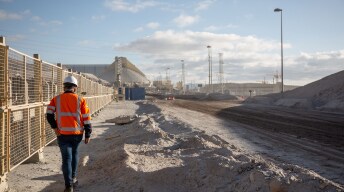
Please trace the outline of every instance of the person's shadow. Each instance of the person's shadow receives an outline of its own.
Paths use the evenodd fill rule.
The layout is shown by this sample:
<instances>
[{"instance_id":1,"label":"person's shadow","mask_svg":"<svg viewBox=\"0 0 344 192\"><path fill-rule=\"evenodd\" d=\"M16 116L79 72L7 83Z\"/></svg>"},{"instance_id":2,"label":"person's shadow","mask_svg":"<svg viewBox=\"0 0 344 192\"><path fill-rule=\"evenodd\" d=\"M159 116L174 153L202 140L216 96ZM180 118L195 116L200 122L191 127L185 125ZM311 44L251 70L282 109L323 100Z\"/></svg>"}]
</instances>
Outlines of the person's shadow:
<instances>
[{"instance_id":1,"label":"person's shadow","mask_svg":"<svg viewBox=\"0 0 344 192\"><path fill-rule=\"evenodd\" d=\"M52 181L52 182L49 186L42 190L42 191L46 192L50 192L63 191L64 189L64 184L63 175L61 174L57 174L53 175L45 176L41 177L33 178L33 180L41 180Z\"/></svg>"}]
</instances>

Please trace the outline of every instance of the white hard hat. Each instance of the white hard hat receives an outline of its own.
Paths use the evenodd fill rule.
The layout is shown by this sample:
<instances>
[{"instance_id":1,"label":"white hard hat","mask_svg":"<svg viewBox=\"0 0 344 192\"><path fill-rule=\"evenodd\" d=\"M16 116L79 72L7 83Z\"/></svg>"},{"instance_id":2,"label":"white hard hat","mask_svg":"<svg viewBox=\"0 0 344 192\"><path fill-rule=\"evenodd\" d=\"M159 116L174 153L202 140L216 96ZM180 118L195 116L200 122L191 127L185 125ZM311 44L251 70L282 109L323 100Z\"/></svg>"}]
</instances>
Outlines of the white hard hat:
<instances>
[{"instance_id":1,"label":"white hard hat","mask_svg":"<svg viewBox=\"0 0 344 192\"><path fill-rule=\"evenodd\" d=\"M77 86L78 86L78 82L76 78L72 76L68 76L64 79L64 83L68 83L73 84Z\"/></svg>"}]
</instances>

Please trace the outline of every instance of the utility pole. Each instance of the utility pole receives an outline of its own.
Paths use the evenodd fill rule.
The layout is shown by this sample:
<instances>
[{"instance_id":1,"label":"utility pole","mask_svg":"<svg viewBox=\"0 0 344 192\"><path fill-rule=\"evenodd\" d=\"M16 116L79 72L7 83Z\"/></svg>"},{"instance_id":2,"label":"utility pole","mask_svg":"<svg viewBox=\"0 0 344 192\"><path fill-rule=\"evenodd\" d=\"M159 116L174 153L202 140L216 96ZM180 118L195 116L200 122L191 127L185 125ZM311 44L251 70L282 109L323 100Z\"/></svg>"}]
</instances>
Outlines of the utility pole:
<instances>
[{"instance_id":1,"label":"utility pole","mask_svg":"<svg viewBox=\"0 0 344 192\"><path fill-rule=\"evenodd\" d=\"M209 45L207 46L208 50L208 54L209 70L209 89L212 89L213 93L214 92L213 88L212 79L212 59L211 46Z\"/></svg>"},{"instance_id":2,"label":"utility pole","mask_svg":"<svg viewBox=\"0 0 344 192\"><path fill-rule=\"evenodd\" d=\"M182 84L183 94L185 94L185 67L184 60L181 60L182 64Z\"/></svg>"},{"instance_id":3,"label":"utility pole","mask_svg":"<svg viewBox=\"0 0 344 192\"><path fill-rule=\"evenodd\" d=\"M282 10L283 9L277 8L273 10L275 11L273 12L280 12L281 14L280 13L281 17L281 28L280 26L281 30L281 93L285 92L284 91L284 83L283 78L284 80L283 69L283 32L282 28L283 30L282 26L283 28L282 19Z\"/></svg>"},{"instance_id":4,"label":"utility pole","mask_svg":"<svg viewBox=\"0 0 344 192\"><path fill-rule=\"evenodd\" d=\"M169 91L171 92L171 86L172 84L170 80L169 73L169 69L171 68L167 67L166 70L166 85Z\"/></svg>"},{"instance_id":5,"label":"utility pole","mask_svg":"<svg viewBox=\"0 0 344 192\"><path fill-rule=\"evenodd\" d=\"M224 65L223 57L223 53L219 53L219 83L221 86L221 92L223 95L223 91L224 85L223 87L224 80L224 76L223 63Z\"/></svg>"}]
</instances>

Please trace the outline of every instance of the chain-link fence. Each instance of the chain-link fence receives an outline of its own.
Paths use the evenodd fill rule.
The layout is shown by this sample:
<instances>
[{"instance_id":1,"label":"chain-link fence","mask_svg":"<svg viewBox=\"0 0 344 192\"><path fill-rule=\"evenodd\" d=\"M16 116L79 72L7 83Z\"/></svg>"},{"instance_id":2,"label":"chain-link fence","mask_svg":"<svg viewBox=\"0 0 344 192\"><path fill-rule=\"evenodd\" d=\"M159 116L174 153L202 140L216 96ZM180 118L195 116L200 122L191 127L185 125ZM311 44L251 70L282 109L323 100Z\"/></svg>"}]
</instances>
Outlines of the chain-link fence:
<instances>
[{"instance_id":1,"label":"chain-link fence","mask_svg":"<svg viewBox=\"0 0 344 192\"><path fill-rule=\"evenodd\" d=\"M96 113L102 108L113 100L113 96L114 92L113 88L106 86L87 78L84 74L64 70L60 64L55 65L42 61L37 54L32 57L17 51L7 46L2 42L0 42L0 151L1 155L0 176L8 172L26 160L42 148L57 138L45 118L46 107L53 97L63 92L63 79L69 75L76 77L79 83L77 94L85 98L87 102L92 114Z\"/></svg>"}]
</instances>

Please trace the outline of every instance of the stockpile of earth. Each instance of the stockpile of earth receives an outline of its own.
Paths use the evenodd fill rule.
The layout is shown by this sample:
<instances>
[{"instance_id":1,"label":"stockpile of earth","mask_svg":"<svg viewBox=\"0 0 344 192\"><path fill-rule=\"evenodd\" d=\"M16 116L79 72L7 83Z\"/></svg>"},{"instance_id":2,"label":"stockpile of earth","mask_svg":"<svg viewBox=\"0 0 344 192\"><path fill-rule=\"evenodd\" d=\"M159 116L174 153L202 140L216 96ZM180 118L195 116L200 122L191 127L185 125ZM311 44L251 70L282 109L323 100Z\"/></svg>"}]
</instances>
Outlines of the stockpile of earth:
<instances>
[{"instance_id":1,"label":"stockpile of earth","mask_svg":"<svg viewBox=\"0 0 344 192\"><path fill-rule=\"evenodd\" d=\"M94 133L91 141L88 145L81 144L80 151L80 159L78 179L79 185L76 191L88 192L99 191L138 191L142 192L149 191L180 191L184 192L227 191L262 191L278 192L321 191L338 192L344 190L343 186L325 178L312 170L288 163L274 161L258 154L248 154L234 143L224 139L217 133L209 133L189 124L191 120L185 122L176 117L170 112L165 111L155 103L144 101L136 105L132 102L113 103L101 111L101 114L93 119ZM10 173L8 179L11 192L24 191L32 192L39 191L63 191L64 185L62 173L60 168L61 162L58 146L46 147L45 163L35 164L27 164L20 166ZM115 119L121 116L133 116L135 112L142 116L137 116L131 124L117 125Z\"/></svg>"},{"instance_id":2,"label":"stockpile of earth","mask_svg":"<svg viewBox=\"0 0 344 192\"><path fill-rule=\"evenodd\" d=\"M217 135L209 135L202 131L190 130L187 134L169 133L168 130L175 130L177 126L183 126L178 122L173 122L158 112L144 115L137 119L131 124L126 125L119 129L113 129L105 136L96 140L100 145L96 147L92 145L92 150L96 154L84 157L80 171L80 181L84 184L79 190L86 191L211 191L270 191L274 192L281 191L341 191L342 187L320 176L312 171L290 164L278 164L267 160L257 155L247 155L235 146L230 144Z\"/></svg>"},{"instance_id":3,"label":"stockpile of earth","mask_svg":"<svg viewBox=\"0 0 344 192\"><path fill-rule=\"evenodd\" d=\"M246 101L248 103L271 104L289 107L299 108L314 109L320 110L333 111L344 112L344 71L340 71L340 72L330 75L319 80L306 85L284 93L282 94L273 94L265 96L259 96L251 98Z\"/></svg>"}]
</instances>

